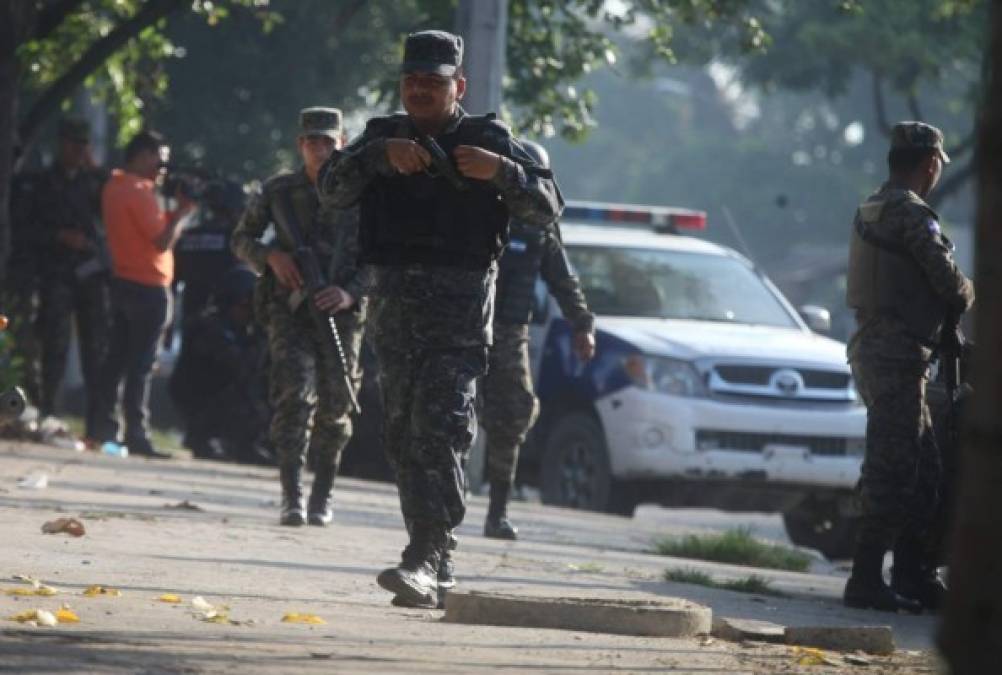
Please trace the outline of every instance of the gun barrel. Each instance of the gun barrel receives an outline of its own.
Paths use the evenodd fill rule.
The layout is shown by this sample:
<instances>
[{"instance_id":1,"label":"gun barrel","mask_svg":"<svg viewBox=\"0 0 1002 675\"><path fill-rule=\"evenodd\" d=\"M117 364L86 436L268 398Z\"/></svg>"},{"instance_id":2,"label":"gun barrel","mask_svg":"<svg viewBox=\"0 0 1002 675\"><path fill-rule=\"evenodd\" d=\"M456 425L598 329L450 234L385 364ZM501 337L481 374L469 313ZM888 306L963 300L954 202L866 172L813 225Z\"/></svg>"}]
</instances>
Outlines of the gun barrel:
<instances>
[{"instance_id":1,"label":"gun barrel","mask_svg":"<svg viewBox=\"0 0 1002 675\"><path fill-rule=\"evenodd\" d=\"M458 191L464 191L468 189L469 185L452 164L448 156L440 145L429 135L423 134L418 137L417 141L431 156L433 165L444 178Z\"/></svg>"}]
</instances>

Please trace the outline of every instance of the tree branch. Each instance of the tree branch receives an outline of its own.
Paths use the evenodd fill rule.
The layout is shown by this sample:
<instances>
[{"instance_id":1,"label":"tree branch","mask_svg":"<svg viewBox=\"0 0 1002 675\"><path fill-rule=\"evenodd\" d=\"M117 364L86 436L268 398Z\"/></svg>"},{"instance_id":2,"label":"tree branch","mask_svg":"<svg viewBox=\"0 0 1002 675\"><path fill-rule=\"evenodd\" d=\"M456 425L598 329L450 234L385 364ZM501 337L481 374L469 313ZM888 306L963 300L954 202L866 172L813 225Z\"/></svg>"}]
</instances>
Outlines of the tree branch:
<instances>
[{"instance_id":1,"label":"tree branch","mask_svg":"<svg viewBox=\"0 0 1002 675\"><path fill-rule=\"evenodd\" d=\"M93 43L79 59L35 101L34 105L27 112L19 128L19 132L25 154L37 139L42 123L50 116L56 112L63 101L70 96L83 81L98 68L113 54L136 36L144 29L188 4L185 0L148 0L135 15L119 24L105 36Z\"/></svg>"},{"instance_id":2,"label":"tree branch","mask_svg":"<svg viewBox=\"0 0 1002 675\"><path fill-rule=\"evenodd\" d=\"M31 39L42 40L48 37L68 16L76 11L86 0L52 0L40 11Z\"/></svg>"},{"instance_id":3,"label":"tree branch","mask_svg":"<svg viewBox=\"0 0 1002 675\"><path fill-rule=\"evenodd\" d=\"M331 32L337 34L343 31L353 18L366 4L366 0L356 0L354 2L342 9L334 19Z\"/></svg>"},{"instance_id":4,"label":"tree branch","mask_svg":"<svg viewBox=\"0 0 1002 675\"><path fill-rule=\"evenodd\" d=\"M950 176L941 183L929 196L927 201L931 207L935 208L949 197L967 184L974 174L975 167L973 161L968 161L967 164L951 172Z\"/></svg>"},{"instance_id":5,"label":"tree branch","mask_svg":"<svg viewBox=\"0 0 1002 675\"><path fill-rule=\"evenodd\" d=\"M886 105L883 90L883 83L881 75L876 72L872 72L872 86L874 105L878 128L885 136L889 137L892 131L892 127L888 120L886 110Z\"/></svg>"},{"instance_id":6,"label":"tree branch","mask_svg":"<svg viewBox=\"0 0 1002 675\"><path fill-rule=\"evenodd\" d=\"M918 121L923 121L924 117L922 114L917 97L913 91L908 93L907 100L908 104L913 120Z\"/></svg>"}]
</instances>

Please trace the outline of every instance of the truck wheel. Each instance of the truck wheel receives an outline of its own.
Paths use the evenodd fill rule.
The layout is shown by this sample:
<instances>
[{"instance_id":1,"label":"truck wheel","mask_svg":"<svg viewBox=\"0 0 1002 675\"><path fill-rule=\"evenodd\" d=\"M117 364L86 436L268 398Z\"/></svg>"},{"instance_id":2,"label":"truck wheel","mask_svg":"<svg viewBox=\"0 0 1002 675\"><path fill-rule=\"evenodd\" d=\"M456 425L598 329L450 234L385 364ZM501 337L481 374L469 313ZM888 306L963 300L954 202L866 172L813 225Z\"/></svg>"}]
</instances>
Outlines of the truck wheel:
<instances>
[{"instance_id":1,"label":"truck wheel","mask_svg":"<svg viewBox=\"0 0 1002 675\"><path fill-rule=\"evenodd\" d=\"M858 527L858 517L838 514L836 508L820 509L815 505L801 505L794 509L783 514L784 525L789 538L796 545L817 550L830 560L838 560L851 558L854 552Z\"/></svg>"},{"instance_id":2,"label":"truck wheel","mask_svg":"<svg viewBox=\"0 0 1002 675\"><path fill-rule=\"evenodd\" d=\"M623 484L613 478L602 429L595 419L585 413L570 413L557 421L548 437L541 468L541 496L543 503L631 516L637 504Z\"/></svg>"}]
</instances>

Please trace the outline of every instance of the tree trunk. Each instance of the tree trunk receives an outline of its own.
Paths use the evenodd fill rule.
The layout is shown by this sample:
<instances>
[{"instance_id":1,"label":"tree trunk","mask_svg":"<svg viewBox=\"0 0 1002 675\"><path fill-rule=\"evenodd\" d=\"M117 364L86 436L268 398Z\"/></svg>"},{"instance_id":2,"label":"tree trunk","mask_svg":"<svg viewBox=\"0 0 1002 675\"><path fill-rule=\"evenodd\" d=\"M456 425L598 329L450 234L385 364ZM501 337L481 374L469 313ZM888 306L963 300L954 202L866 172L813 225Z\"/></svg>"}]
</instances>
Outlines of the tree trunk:
<instances>
[{"instance_id":1,"label":"tree trunk","mask_svg":"<svg viewBox=\"0 0 1002 675\"><path fill-rule=\"evenodd\" d=\"M957 514L955 519L949 580L951 588L938 641L955 675L998 672L999 650L1002 645L1002 498L999 491L1002 481L1002 375L997 350L1002 341L1002 263L998 255L1002 248L1002 4L992 3L990 52L986 60L985 106L981 114L976 159L978 194L976 246L977 317L975 332L976 355L973 369L975 394L969 406L963 434L963 462Z\"/></svg>"},{"instance_id":2,"label":"tree trunk","mask_svg":"<svg viewBox=\"0 0 1002 675\"><path fill-rule=\"evenodd\" d=\"M16 0L0 0L0 285L6 276L6 266L10 253L10 192L13 167L18 94L18 69L15 52L34 17L34 3L27 3Z\"/></svg>"}]
</instances>

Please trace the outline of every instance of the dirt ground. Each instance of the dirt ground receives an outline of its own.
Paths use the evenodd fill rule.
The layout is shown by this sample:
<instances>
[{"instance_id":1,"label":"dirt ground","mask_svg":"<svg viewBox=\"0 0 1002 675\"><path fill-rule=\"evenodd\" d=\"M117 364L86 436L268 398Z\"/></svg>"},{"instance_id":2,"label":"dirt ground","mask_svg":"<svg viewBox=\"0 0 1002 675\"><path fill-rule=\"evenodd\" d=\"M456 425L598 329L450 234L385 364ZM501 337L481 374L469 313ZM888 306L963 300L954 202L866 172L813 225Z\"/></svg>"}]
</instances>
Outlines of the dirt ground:
<instances>
[{"instance_id":1,"label":"dirt ground","mask_svg":"<svg viewBox=\"0 0 1002 675\"><path fill-rule=\"evenodd\" d=\"M631 637L597 633L447 624L439 611L396 609L374 581L379 570L396 562L405 538L392 485L345 479L338 482L336 522L331 528L281 528L276 525L278 488L273 470L209 462L124 460L0 440L0 590L30 589L14 575L34 578L59 590L53 597L0 594L0 673L148 673L477 672L481 671L534 672L922 673L938 671L930 648L935 619L845 610L836 599L845 579L830 571L796 574L669 559L647 553L653 536L670 532L641 521L519 503L511 511L524 536L516 543L482 539L484 500L473 498L456 559L460 588L565 597L681 597L710 606L715 615L762 619L789 625L892 625L900 650L890 657L866 657L869 665L852 665L852 656L835 652L811 653L789 646L698 637L679 639ZM663 570L670 565L692 566L722 577L760 573L790 597L762 597L661 581ZM35 608L53 611L66 604L81 620L48 628L18 623L8 617ZM87 529L83 537L40 533L42 523L60 517L77 517ZM206 622L190 603L197 595L227 616L229 623ZM282 622L287 613L313 614L326 621L316 625ZM121 596L84 597L84 590L95 584L120 590ZM45 488L19 487L19 481L46 475ZM179 595L180 603L162 602L163 594Z\"/></svg>"}]
</instances>

